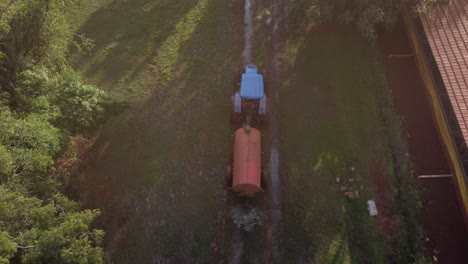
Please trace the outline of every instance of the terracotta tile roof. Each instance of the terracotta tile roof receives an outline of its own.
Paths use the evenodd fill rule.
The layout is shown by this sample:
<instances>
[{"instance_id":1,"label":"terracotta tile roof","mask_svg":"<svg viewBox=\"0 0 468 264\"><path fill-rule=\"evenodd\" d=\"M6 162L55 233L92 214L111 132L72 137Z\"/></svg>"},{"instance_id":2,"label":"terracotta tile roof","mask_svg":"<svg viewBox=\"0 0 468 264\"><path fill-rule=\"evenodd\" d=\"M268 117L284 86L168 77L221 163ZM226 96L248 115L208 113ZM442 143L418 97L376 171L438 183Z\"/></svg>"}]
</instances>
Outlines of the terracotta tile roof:
<instances>
[{"instance_id":1,"label":"terracotta tile roof","mask_svg":"<svg viewBox=\"0 0 468 264\"><path fill-rule=\"evenodd\" d=\"M444 4L433 8L430 14L421 18L423 26L433 54L440 72L449 97L465 140L468 144L468 0L450 0L448 4Z\"/></svg>"}]
</instances>

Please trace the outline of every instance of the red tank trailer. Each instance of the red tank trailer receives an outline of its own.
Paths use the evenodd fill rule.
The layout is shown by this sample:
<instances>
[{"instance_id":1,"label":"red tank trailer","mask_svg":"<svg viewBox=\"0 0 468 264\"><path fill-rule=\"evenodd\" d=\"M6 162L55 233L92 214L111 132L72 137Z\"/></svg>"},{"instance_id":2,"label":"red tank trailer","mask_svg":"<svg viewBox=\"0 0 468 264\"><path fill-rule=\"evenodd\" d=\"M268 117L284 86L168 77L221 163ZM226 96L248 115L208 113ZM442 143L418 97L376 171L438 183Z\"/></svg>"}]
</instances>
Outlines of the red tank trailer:
<instances>
[{"instance_id":1,"label":"red tank trailer","mask_svg":"<svg viewBox=\"0 0 468 264\"><path fill-rule=\"evenodd\" d=\"M251 197L261 190L261 134L259 130L245 126L247 127L237 129L235 133L234 151L233 172L232 184L234 192L237 192L239 196L246 197Z\"/></svg>"}]
</instances>

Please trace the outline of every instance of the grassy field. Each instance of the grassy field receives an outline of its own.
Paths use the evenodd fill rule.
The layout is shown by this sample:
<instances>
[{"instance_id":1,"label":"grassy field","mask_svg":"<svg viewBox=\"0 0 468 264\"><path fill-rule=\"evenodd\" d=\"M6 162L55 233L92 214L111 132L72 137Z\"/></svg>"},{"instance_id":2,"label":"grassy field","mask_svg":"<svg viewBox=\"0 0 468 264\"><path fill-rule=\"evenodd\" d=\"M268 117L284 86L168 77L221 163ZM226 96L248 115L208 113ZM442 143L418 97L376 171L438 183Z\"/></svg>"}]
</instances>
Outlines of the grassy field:
<instances>
[{"instance_id":1,"label":"grassy field","mask_svg":"<svg viewBox=\"0 0 468 264\"><path fill-rule=\"evenodd\" d=\"M229 115L229 100L241 50L235 43L241 43L231 31L231 5L215 0L187 1L168 1L118 0L103 1L100 6L94 1L82 1L84 13L72 15L87 18L76 19L79 32L94 40L96 45L90 55L72 54L71 62L90 81L114 95L134 103L129 111L112 119L102 127L95 145L92 150L95 160L84 172L89 187L83 198L87 201L87 206L101 208L104 216L96 223L107 231L106 244L108 261L114 263L159 263L166 259L176 264L182 259L187 262L213 262L217 257L214 249L221 246L215 244L215 226L221 211L225 168L230 152Z\"/></svg>"},{"instance_id":2,"label":"grassy field","mask_svg":"<svg viewBox=\"0 0 468 264\"><path fill-rule=\"evenodd\" d=\"M234 78L241 60L243 37L232 26L243 21L242 5L216 0L185 1L105 0L81 0L79 11L70 12L78 32L94 39L95 47L89 55L73 53L70 58L73 66L89 81L115 96L132 102L131 110L113 118L100 129L97 141L92 150L94 162L88 165L83 173L88 187L83 197L87 206L102 208L103 215L96 224L106 230L106 250L109 263L214 263L225 253L223 237L215 228L223 212L224 169L228 161L230 150L229 103ZM281 155L285 169L287 197L283 203L283 236L280 242L282 256L276 263L344 263L385 263L385 245L374 218L368 217L366 201L375 197L370 169L373 163L388 159L387 143L378 98L380 75L376 62L375 49L348 28L331 28L288 38L283 58L285 70L280 92L280 115ZM268 73L268 33L256 34L254 53L257 63ZM359 191L359 198L347 200L341 187ZM257 19L270 11L257 9ZM250 240L247 244L260 244Z\"/></svg>"},{"instance_id":3,"label":"grassy field","mask_svg":"<svg viewBox=\"0 0 468 264\"><path fill-rule=\"evenodd\" d=\"M380 87L381 83L379 69L376 65L376 50L350 29L333 27L319 30L288 40L284 59L288 68L284 84L281 89L280 103L283 128L282 145L285 161L288 165L287 182L288 190L285 209L285 232L291 235L285 239L285 260L293 258L292 264L301 259L312 260L316 263L386 263L384 240L378 229L375 219L368 215L366 201L375 198L371 172L372 163L386 158L386 142L379 98ZM358 191L359 197L354 199L346 198L344 192L352 190Z\"/></svg>"}]
</instances>

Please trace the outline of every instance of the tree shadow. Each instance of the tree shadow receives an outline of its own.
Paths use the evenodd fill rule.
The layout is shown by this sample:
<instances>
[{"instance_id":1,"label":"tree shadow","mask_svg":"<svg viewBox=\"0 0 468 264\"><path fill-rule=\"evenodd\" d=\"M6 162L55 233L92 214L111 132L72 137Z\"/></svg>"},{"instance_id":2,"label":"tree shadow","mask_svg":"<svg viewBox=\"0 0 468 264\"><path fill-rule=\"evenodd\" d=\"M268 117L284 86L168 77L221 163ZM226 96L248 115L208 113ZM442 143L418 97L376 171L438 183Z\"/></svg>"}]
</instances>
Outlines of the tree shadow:
<instances>
[{"instance_id":1,"label":"tree shadow","mask_svg":"<svg viewBox=\"0 0 468 264\"><path fill-rule=\"evenodd\" d=\"M172 3L171 1L115 0L95 11L77 32L93 39L95 46L90 54L79 54L75 52L71 56L72 65L83 73L90 82L118 96L134 99L142 99L148 93L137 80L140 75L144 78L145 70L166 38L172 34L177 23L196 5L198 1L179 1Z\"/></svg>"},{"instance_id":2,"label":"tree shadow","mask_svg":"<svg viewBox=\"0 0 468 264\"><path fill-rule=\"evenodd\" d=\"M239 36L232 34L231 4L215 0L190 1L191 10L186 10L186 15L203 3L204 13L188 36L173 38L174 31L161 37L161 41L171 39L178 40L175 56L169 55L168 67L162 64L168 57L154 61L162 47L160 43L152 47L159 47L143 58L143 64L150 64L155 67L137 65L121 71L119 75L127 73L141 66L144 74L153 75L146 80L145 87L151 91L148 97L125 113L112 119L102 127L97 141L92 151L95 160L83 173L88 189L84 195L88 207L100 208L104 214L95 223L106 231L106 250L113 263L156 263L165 261L169 263L216 262L222 245L213 246L218 232L215 227L222 211L223 173L229 157L229 100L232 89L232 77L241 54ZM117 31L108 26L111 32L95 41L99 50L103 50ZM175 27L170 12L163 14L155 10L163 18L154 18L163 27ZM107 8L95 17L108 16L107 22L120 15ZM106 63L112 64L113 60L111 55L102 62L94 63L90 71L96 67L104 67ZM133 13L134 5L124 1L124 6L119 6L119 10ZM96 69L112 76L116 74L110 69ZM164 79L160 76L162 69L167 69ZM111 82L112 78L107 76L101 80ZM177 21L185 21L182 15Z\"/></svg>"},{"instance_id":3,"label":"tree shadow","mask_svg":"<svg viewBox=\"0 0 468 264\"><path fill-rule=\"evenodd\" d=\"M300 229L307 233L301 244L314 246L308 258L318 263L377 263L384 256L382 252L383 246L375 224L367 214L366 200L372 197L372 188L369 175L369 165L385 142L381 129L383 125L380 118L377 89L379 72L374 66L375 50L351 28L343 26L327 24L316 28L305 34L298 34L290 40L285 56L287 71L291 75L280 93L281 123L287 124L288 128L284 133L282 144L289 163L288 192L291 197L287 206L300 208L299 219L304 219L301 224L290 225L286 229ZM345 197L343 188L355 190L359 190L359 198L349 199ZM285 260L300 260L302 252L290 255ZM361 185L366 188L361 191Z\"/></svg>"}]
</instances>

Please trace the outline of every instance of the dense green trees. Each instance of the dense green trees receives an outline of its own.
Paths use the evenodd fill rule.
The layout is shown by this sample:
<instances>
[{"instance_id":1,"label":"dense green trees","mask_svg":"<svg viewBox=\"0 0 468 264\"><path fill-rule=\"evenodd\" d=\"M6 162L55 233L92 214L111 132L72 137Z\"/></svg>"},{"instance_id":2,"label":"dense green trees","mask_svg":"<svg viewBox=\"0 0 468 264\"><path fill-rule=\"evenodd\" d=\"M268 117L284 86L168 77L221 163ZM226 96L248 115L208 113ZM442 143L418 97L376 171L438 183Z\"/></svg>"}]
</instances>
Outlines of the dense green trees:
<instances>
[{"instance_id":1,"label":"dense green trees","mask_svg":"<svg viewBox=\"0 0 468 264\"><path fill-rule=\"evenodd\" d=\"M11 99L15 104L16 94L16 78L19 73L34 64L40 63L49 66L63 65L68 45L72 38L72 33L69 29L63 11L65 1L55 0L0 0L0 79L1 89L9 93Z\"/></svg>"},{"instance_id":2,"label":"dense green trees","mask_svg":"<svg viewBox=\"0 0 468 264\"><path fill-rule=\"evenodd\" d=\"M115 100L96 87L85 84L80 75L67 66L66 56L71 44L76 45L63 8L74 0L0 0L0 264L9 263L13 258L15 263L103 263L103 252L100 247L103 237L103 231L90 228L90 224L100 213L96 210L88 210L80 211L79 204L68 199L58 191L60 183L51 176L55 167L55 161L67 146L71 137L77 133L85 133L90 131L105 118L125 107L125 103Z\"/></svg>"},{"instance_id":3,"label":"dense green trees","mask_svg":"<svg viewBox=\"0 0 468 264\"><path fill-rule=\"evenodd\" d=\"M0 264L8 264L9 262L9 258L13 257L17 250L17 244L11 241L11 237L8 233L4 231L0 231Z\"/></svg>"},{"instance_id":4,"label":"dense green trees","mask_svg":"<svg viewBox=\"0 0 468 264\"><path fill-rule=\"evenodd\" d=\"M96 246L102 242L103 231L99 230L89 231L89 226L93 220L100 212L92 210L79 211L77 204L58 194L45 201L34 197L29 197L0 185L0 227L2 231L0 239L0 257L7 258L12 256L14 252L20 255L23 263L102 263L102 249Z\"/></svg>"},{"instance_id":5,"label":"dense green trees","mask_svg":"<svg viewBox=\"0 0 468 264\"><path fill-rule=\"evenodd\" d=\"M126 107L126 103L115 99L107 95L101 90L93 86L84 84L80 75L70 68L65 68L58 74L52 72L45 67L41 65L27 70L20 73L17 80L16 101L21 107L22 111L30 113L39 113L55 125L66 130L71 133L84 132L94 128L96 124L114 113L118 112Z\"/></svg>"},{"instance_id":6,"label":"dense green trees","mask_svg":"<svg viewBox=\"0 0 468 264\"><path fill-rule=\"evenodd\" d=\"M293 15L291 16L301 19L305 19L310 23L319 23L324 21L335 20L348 24L353 24L360 33L365 37L371 40L375 38L376 25L389 25L393 24L398 20L399 12L404 4L413 11L417 12L424 12L428 6L433 5L447 0L300 0L291 2L290 7L290 11Z\"/></svg>"},{"instance_id":7,"label":"dense green trees","mask_svg":"<svg viewBox=\"0 0 468 264\"><path fill-rule=\"evenodd\" d=\"M8 259L14 256L23 263L98 263L102 262L103 251L99 246L102 242L103 232L99 230L90 230L90 225L94 218L98 216L100 212L88 210L79 212L78 204L69 200L57 191L58 183L49 175L54 168L54 158L60 150L60 146L64 143L63 133L57 128L53 126L42 116L34 113L23 118L2 108L0 115L0 164L1 168L0 201L0 263L9 263Z\"/></svg>"}]
</instances>

